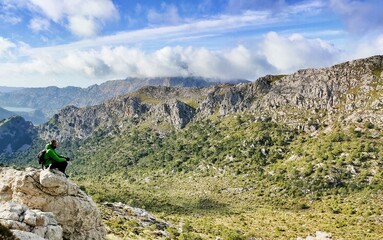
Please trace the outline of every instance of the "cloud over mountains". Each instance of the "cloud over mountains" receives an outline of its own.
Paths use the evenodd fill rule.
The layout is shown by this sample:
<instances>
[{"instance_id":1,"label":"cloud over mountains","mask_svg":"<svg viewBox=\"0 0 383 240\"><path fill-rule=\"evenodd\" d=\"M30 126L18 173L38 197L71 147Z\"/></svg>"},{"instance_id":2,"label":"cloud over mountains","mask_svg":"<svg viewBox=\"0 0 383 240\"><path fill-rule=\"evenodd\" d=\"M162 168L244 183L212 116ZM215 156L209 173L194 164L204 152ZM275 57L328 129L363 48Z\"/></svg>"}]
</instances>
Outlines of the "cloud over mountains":
<instances>
[{"instance_id":1,"label":"cloud over mountains","mask_svg":"<svg viewBox=\"0 0 383 240\"><path fill-rule=\"evenodd\" d=\"M120 79L128 77L181 76L199 76L213 78L244 78L253 80L266 74L287 74L302 68L329 66L342 61L374 55L383 54L383 18L379 11L383 8L383 2L379 0L364 1L358 0L295 0L291 1L283 0L274 1L258 0L198 0L191 2L158 1L86 0L27 0L23 1L4 0L0 1L0 29L0 77L12 86L43 86L52 85L65 86L69 85L86 86L112 79Z\"/></svg>"}]
</instances>

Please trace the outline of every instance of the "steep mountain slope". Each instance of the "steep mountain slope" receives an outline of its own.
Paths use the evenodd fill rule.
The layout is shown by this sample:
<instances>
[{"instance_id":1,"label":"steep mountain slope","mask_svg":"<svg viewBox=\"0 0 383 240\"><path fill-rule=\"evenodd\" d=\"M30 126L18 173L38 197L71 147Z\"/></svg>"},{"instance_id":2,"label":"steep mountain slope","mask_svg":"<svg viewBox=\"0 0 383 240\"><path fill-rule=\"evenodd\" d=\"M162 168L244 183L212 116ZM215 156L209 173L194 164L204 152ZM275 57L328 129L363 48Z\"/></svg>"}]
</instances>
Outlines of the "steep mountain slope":
<instances>
[{"instance_id":1,"label":"steep mountain slope","mask_svg":"<svg viewBox=\"0 0 383 240\"><path fill-rule=\"evenodd\" d=\"M248 84L241 84L227 89L217 88L200 107L206 117L217 108L219 115L225 115L231 112L249 111L257 115L268 115L276 121L291 124L296 127L310 123L309 118L316 125L328 125L338 117L345 117L342 121L346 124L359 118L366 119L378 124L383 124L381 116L383 99L382 79L383 61L382 55L365 59L357 60L322 69L307 69L288 76L269 76L258 80L254 83Z\"/></svg>"},{"instance_id":2,"label":"steep mountain slope","mask_svg":"<svg viewBox=\"0 0 383 240\"><path fill-rule=\"evenodd\" d=\"M36 136L36 130L31 122L26 122L23 118L18 116L15 116L8 119L2 120L0 123L0 154L4 154L8 155L14 152L21 151L25 151L29 148L32 143L32 141Z\"/></svg>"},{"instance_id":3,"label":"steep mountain slope","mask_svg":"<svg viewBox=\"0 0 383 240\"><path fill-rule=\"evenodd\" d=\"M135 91L144 86L158 86L181 87L199 87L208 86L220 83L220 81L215 79L209 79L194 77L164 77L160 78L128 78L124 80L109 81L100 85L93 85L87 88L71 87L60 88L56 87L38 88L25 88L15 91L0 92L0 106L17 107L27 107L42 111L45 115L45 121L62 108L69 105L73 105L79 107L90 106L99 104L113 97ZM35 123L43 123L43 121L34 117L30 120L36 120ZM246 80L232 80L228 82L249 82Z\"/></svg>"},{"instance_id":4,"label":"steep mountain slope","mask_svg":"<svg viewBox=\"0 0 383 240\"><path fill-rule=\"evenodd\" d=\"M43 139L56 138L62 140L77 138L82 139L89 137L98 131L105 133L122 130L131 124L148 124L154 126L160 125L161 122L172 127L183 128L195 115L196 109L190 105L196 106L206 95L209 89L199 88L181 88L159 87L146 87L135 93L111 99L102 104L86 108L79 108L72 106L64 108L47 123L42 125L39 131ZM177 97L185 101L185 102L177 99Z\"/></svg>"}]
</instances>

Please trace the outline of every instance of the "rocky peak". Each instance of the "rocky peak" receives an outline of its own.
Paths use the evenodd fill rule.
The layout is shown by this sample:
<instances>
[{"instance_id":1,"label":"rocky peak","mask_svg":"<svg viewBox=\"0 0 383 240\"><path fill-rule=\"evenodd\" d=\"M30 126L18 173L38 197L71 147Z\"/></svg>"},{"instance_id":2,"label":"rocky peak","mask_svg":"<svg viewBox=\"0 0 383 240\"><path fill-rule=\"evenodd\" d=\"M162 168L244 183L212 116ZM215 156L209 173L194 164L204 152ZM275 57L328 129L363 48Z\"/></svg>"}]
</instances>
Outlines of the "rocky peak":
<instances>
[{"instance_id":1,"label":"rocky peak","mask_svg":"<svg viewBox=\"0 0 383 240\"><path fill-rule=\"evenodd\" d=\"M26 232L30 232L44 239L73 239L84 240L89 239L100 240L105 238L106 232L100 213L92 199L79 189L80 188L68 179L62 173L48 170L38 170L29 168L24 171L21 171L9 168L0 168L0 204L2 205L0 212L0 223L12 229Z\"/></svg>"},{"instance_id":2,"label":"rocky peak","mask_svg":"<svg viewBox=\"0 0 383 240\"><path fill-rule=\"evenodd\" d=\"M197 117L202 118L215 114L222 116L235 112L252 112L259 116L265 115L277 121L286 123L298 128L306 128L306 120L315 119L315 124L330 124L339 117L355 121L359 119L364 119L381 124L383 120L378 116L382 112L383 100L383 56L375 56L370 58L356 60L321 69L308 69L300 70L293 74L284 76L266 76L248 84L239 84L234 86L218 85L212 88L203 102L199 105Z\"/></svg>"},{"instance_id":3,"label":"rocky peak","mask_svg":"<svg viewBox=\"0 0 383 240\"><path fill-rule=\"evenodd\" d=\"M301 70L291 75L285 76L278 81L274 81L269 92L259 103L263 111L267 111L277 120L294 122L298 118L302 119L302 115L307 118L315 118L328 124L335 120L339 117L344 118L353 114L358 115L358 118L371 118L375 121L379 121L377 111L381 111L381 108L372 109L373 106L379 106L383 101L382 95L383 91L383 56L377 56L369 58L351 61L333 66L328 68L316 69L309 69Z\"/></svg>"},{"instance_id":4,"label":"rocky peak","mask_svg":"<svg viewBox=\"0 0 383 240\"><path fill-rule=\"evenodd\" d=\"M194 108L182 101L171 97L181 97L191 99L196 96L195 89L188 90L184 89L176 89L165 87L146 87L147 91L141 90L137 93L114 98L99 105L83 108L78 108L74 106L69 106L64 108L47 123L39 127L40 137L45 140L52 139L64 140L73 138L84 139L90 136L96 131L110 132L113 130L119 130L124 129L129 122L139 123L144 121L148 121L152 124L158 124L164 121L177 128L182 128L193 119L196 112ZM152 99L146 96L154 97Z\"/></svg>"},{"instance_id":5,"label":"rocky peak","mask_svg":"<svg viewBox=\"0 0 383 240\"><path fill-rule=\"evenodd\" d=\"M102 104L85 108L78 108L74 106L69 106L62 109L59 113L54 115L52 119L47 123L39 127L40 137L43 139L56 139L60 140L77 138L78 139L83 139L89 137L94 131L102 129L104 131L113 129L119 125L121 118L133 119L147 112L147 106L141 103L137 97L124 96L122 97L112 99Z\"/></svg>"}]
</instances>

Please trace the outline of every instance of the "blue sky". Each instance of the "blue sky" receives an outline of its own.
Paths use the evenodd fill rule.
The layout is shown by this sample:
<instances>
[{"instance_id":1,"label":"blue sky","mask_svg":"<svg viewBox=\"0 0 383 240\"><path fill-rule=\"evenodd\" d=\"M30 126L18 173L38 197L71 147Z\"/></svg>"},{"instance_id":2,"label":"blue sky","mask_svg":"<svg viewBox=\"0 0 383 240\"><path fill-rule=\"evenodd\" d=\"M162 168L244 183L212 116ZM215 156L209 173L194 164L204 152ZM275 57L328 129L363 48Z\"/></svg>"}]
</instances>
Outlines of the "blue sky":
<instances>
[{"instance_id":1,"label":"blue sky","mask_svg":"<svg viewBox=\"0 0 383 240\"><path fill-rule=\"evenodd\" d=\"M383 54L383 1L379 0L191 0L64 0L0 0L0 86L44 87L53 85L61 87L72 85L84 87L115 79L123 79L127 77L186 76L199 76L211 78L242 78L253 80L267 74L289 74L303 68L324 67L348 60Z\"/></svg>"}]
</instances>

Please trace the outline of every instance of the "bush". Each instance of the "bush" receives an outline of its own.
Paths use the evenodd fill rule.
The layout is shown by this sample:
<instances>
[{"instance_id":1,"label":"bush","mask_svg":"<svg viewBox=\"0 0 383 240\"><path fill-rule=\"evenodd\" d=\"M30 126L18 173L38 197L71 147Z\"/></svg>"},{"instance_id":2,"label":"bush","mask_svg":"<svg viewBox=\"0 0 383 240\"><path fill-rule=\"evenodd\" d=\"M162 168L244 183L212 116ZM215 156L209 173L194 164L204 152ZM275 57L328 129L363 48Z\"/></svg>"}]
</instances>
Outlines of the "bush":
<instances>
[{"instance_id":1,"label":"bush","mask_svg":"<svg viewBox=\"0 0 383 240\"><path fill-rule=\"evenodd\" d=\"M192 232L188 232L186 233L182 233L179 237L178 239L181 240L202 240L201 236L200 236L197 234Z\"/></svg>"},{"instance_id":2,"label":"bush","mask_svg":"<svg viewBox=\"0 0 383 240\"><path fill-rule=\"evenodd\" d=\"M0 240L16 240L16 238L10 230L1 224L0 225Z\"/></svg>"}]
</instances>

